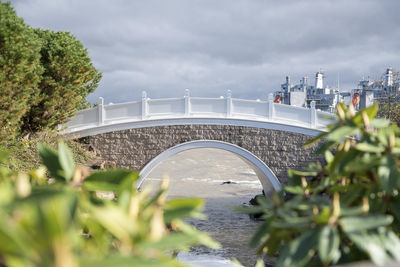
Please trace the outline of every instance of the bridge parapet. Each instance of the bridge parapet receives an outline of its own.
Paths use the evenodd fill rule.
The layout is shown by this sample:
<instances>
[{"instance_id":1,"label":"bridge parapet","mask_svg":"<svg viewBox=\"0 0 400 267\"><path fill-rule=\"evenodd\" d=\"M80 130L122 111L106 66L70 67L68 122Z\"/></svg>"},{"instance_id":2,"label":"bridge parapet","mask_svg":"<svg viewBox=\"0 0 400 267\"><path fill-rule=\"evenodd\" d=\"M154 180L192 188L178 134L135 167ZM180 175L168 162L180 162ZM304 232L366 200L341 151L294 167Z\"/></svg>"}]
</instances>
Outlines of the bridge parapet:
<instances>
[{"instance_id":1,"label":"bridge parapet","mask_svg":"<svg viewBox=\"0 0 400 267\"><path fill-rule=\"evenodd\" d=\"M311 108L306 108L274 103L272 94L269 95L267 101L258 100L249 100L233 98L229 89L226 97L214 98L191 97L188 88L183 98L152 99L148 98L146 92L142 92L142 101L103 105L105 104L103 98L99 98L99 102L97 107L78 111L76 115L65 125L65 131L69 133L79 132L83 130L98 127L123 123L139 122L153 120L188 118L231 119L247 120L259 122L269 122L295 126L311 129L320 130L324 130L328 124L332 123L333 114L327 112L323 112L315 109L315 103L311 105Z\"/></svg>"}]
</instances>

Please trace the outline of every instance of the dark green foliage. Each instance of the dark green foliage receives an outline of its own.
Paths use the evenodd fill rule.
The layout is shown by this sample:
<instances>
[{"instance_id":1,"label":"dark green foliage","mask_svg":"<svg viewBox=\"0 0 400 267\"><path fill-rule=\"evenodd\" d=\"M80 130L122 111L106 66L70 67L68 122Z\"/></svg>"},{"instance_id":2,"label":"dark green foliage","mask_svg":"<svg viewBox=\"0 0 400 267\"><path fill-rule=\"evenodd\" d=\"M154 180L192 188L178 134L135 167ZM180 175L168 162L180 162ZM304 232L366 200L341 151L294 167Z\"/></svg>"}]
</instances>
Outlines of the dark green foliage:
<instances>
[{"instance_id":1,"label":"dark green foliage","mask_svg":"<svg viewBox=\"0 0 400 267\"><path fill-rule=\"evenodd\" d=\"M263 212L265 221L253 238L251 245L260 247L259 253L278 257L277 266L326 266L364 260L371 260L380 266L392 261L400 261L400 178L399 171L400 147L399 128L388 121L375 118L378 110L377 105L360 111L355 115L353 109L347 109L342 103L338 108L337 122L329 127L329 131L309 141L307 145L321 141L319 152L325 156L326 165L312 164L308 172L289 171L289 185L284 188L284 192L276 193L272 200L260 199L258 207L252 208L246 212Z\"/></svg>"},{"instance_id":2,"label":"dark green foliage","mask_svg":"<svg viewBox=\"0 0 400 267\"><path fill-rule=\"evenodd\" d=\"M89 93L93 92L98 85L101 75L93 66L86 50L83 46L81 42L68 32L56 32L45 30L36 29L35 32L42 42L40 53L41 57L40 61L44 71L39 84L40 94L38 101L23 118L24 122L23 131L36 131L54 127L62 123L66 122L66 119L74 115L77 110L83 108L86 103L86 98Z\"/></svg>"},{"instance_id":3,"label":"dark green foliage","mask_svg":"<svg viewBox=\"0 0 400 267\"><path fill-rule=\"evenodd\" d=\"M77 110L86 107L86 96L95 90L101 78L101 74L93 66L86 50L80 41L68 32L57 32L39 29L34 29L26 25L22 18L18 18L15 12L8 2L0 2L0 144L8 144L8 141L23 134L56 128L60 124L65 123L68 118L73 116Z\"/></svg>"},{"instance_id":4,"label":"dark green foliage","mask_svg":"<svg viewBox=\"0 0 400 267\"><path fill-rule=\"evenodd\" d=\"M22 18L18 18L15 12L9 3L0 2L0 130L0 143L13 138L19 131L21 123L21 118L29 111L31 106L36 100L39 94L38 83L40 82L43 69L40 63L40 57L41 41L31 28L25 25Z\"/></svg>"},{"instance_id":5,"label":"dark green foliage","mask_svg":"<svg viewBox=\"0 0 400 267\"><path fill-rule=\"evenodd\" d=\"M185 266L174 259L173 255L176 251L187 250L192 246L200 244L214 248L220 246L207 235L182 222L185 217L202 217L200 212L204 201L197 199L186 199L166 200L167 183L164 182L154 196L147 188L138 193L135 184L138 179L138 173L123 169L100 171L84 177L81 167L75 168L69 149L60 143L58 152L44 146L39 149L41 158L52 178L48 180L43 169L33 170L29 174L15 173L0 165L0 266L57 266L61 267L90 266L144 266ZM6 155L0 152L0 163L5 159Z\"/></svg>"},{"instance_id":6,"label":"dark green foliage","mask_svg":"<svg viewBox=\"0 0 400 267\"><path fill-rule=\"evenodd\" d=\"M381 98L376 101L379 105L379 110L377 116L378 117L385 118L395 123L400 124L400 94L398 90L395 89L390 91L386 92L386 97ZM400 72L394 71L393 74L393 80L394 84L399 84L400 82ZM382 85L384 82L384 77L382 77L381 82Z\"/></svg>"},{"instance_id":7,"label":"dark green foliage","mask_svg":"<svg viewBox=\"0 0 400 267\"><path fill-rule=\"evenodd\" d=\"M381 100L379 103L379 108L378 117L386 118L387 119L398 124L400 124L400 110L399 95L397 95L395 99L385 99L385 101Z\"/></svg>"}]
</instances>

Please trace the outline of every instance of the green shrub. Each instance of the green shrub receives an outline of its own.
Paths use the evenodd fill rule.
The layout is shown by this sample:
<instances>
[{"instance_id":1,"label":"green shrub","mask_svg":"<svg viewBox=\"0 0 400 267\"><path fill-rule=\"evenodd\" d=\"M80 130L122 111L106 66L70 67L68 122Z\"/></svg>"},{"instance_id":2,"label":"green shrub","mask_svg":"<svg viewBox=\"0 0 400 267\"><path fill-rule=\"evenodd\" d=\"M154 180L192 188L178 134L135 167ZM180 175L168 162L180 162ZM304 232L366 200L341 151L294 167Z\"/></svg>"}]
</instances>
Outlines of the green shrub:
<instances>
[{"instance_id":1,"label":"green shrub","mask_svg":"<svg viewBox=\"0 0 400 267\"><path fill-rule=\"evenodd\" d=\"M83 46L81 42L68 32L57 32L39 29L34 29L26 25L23 19L19 18L9 3L0 1L0 143L6 143L15 138L29 133L54 129L60 124L65 123L67 119L73 116L77 110L87 106L86 96L95 90L101 78L101 74L93 66L87 51Z\"/></svg>"},{"instance_id":2,"label":"green shrub","mask_svg":"<svg viewBox=\"0 0 400 267\"><path fill-rule=\"evenodd\" d=\"M18 17L13 9L8 2L6 3L0 1L0 130L0 143L13 139L19 132L21 124L21 119L29 110L31 105L35 103L39 94L38 83L40 82L43 69L40 63L40 57L41 41L31 28L24 24L23 19Z\"/></svg>"},{"instance_id":3,"label":"green shrub","mask_svg":"<svg viewBox=\"0 0 400 267\"><path fill-rule=\"evenodd\" d=\"M67 32L57 32L46 30L36 29L35 32L42 42L40 53L40 62L44 70L39 85L40 95L38 101L29 110L23 118L23 131L28 132L35 132L40 130L53 129L58 125L66 122L66 120L74 115L76 111L85 107L87 95L95 90L101 78L101 74L93 66L87 52L80 41L76 39L73 35Z\"/></svg>"},{"instance_id":4,"label":"green shrub","mask_svg":"<svg viewBox=\"0 0 400 267\"><path fill-rule=\"evenodd\" d=\"M187 250L194 245L201 244L215 248L219 246L210 237L198 231L181 220L186 217L201 217L202 199L177 199L166 201L165 196L167 186L165 182L155 195L150 195L150 190L137 191L135 184L138 178L138 173L123 169L114 169L96 172L84 178L82 169L76 167L69 149L61 142L58 152L44 146L39 147L40 155L51 178L47 178L44 169L33 170L28 174L12 172L8 169L0 166L0 266L114 266L184 266L172 257L176 251ZM5 155L1 152L0 160L4 160Z\"/></svg>"},{"instance_id":5,"label":"green shrub","mask_svg":"<svg viewBox=\"0 0 400 267\"><path fill-rule=\"evenodd\" d=\"M399 127L386 120L375 118L378 108L376 104L355 114L353 109L348 109L343 105L339 105L337 122L329 127L329 131L320 135L308 143L321 142L318 152L325 156L326 163L323 167L319 164L312 164L307 172L289 171L289 186L285 186L283 192L277 193L271 201L264 198L258 198L260 206L245 210L249 212L263 212L265 221L253 237L250 245L259 247L259 253L278 257L276 266L326 266L364 260L371 260L380 266L390 261L400 261L400 242L399 238L400 228L400 178L398 168L400 149Z\"/></svg>"},{"instance_id":6,"label":"green shrub","mask_svg":"<svg viewBox=\"0 0 400 267\"><path fill-rule=\"evenodd\" d=\"M55 149L60 141L65 142L71 150L73 154L75 162L80 165L89 166L101 160L93 153L89 152L85 146L77 141L73 140L65 140L65 137L58 135L56 131L47 131L46 135L42 133L37 133L30 135L28 139L22 138L16 138L7 142L7 144L2 147L0 145L0 150L8 151L10 156L6 162L0 163L14 171L23 172L28 172L32 169L38 169L41 163L41 159L38 152L38 144L44 144Z\"/></svg>"}]
</instances>

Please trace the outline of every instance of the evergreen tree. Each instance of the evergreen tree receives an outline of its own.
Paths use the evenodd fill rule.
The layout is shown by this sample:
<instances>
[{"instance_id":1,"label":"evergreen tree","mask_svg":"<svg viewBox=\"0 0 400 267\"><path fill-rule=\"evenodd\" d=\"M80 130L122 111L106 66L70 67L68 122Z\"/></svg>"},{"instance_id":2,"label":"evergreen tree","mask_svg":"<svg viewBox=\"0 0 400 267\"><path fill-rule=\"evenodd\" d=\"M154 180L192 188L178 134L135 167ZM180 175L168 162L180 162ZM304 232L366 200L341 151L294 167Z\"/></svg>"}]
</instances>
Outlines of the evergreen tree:
<instances>
[{"instance_id":1,"label":"evergreen tree","mask_svg":"<svg viewBox=\"0 0 400 267\"><path fill-rule=\"evenodd\" d=\"M40 53L41 41L34 32L33 29L27 26L22 18L17 17L16 13L7 1L6 3L0 1L0 130L0 143L13 138L19 131L21 119L29 110L31 105L36 102L39 94L39 90L37 86L40 81L42 72L42 68L40 64Z\"/></svg>"},{"instance_id":2,"label":"evergreen tree","mask_svg":"<svg viewBox=\"0 0 400 267\"><path fill-rule=\"evenodd\" d=\"M85 107L87 95L95 90L102 75L93 66L87 51L83 46L81 42L68 32L57 32L38 29L34 31L42 41L42 46L40 51L41 59L41 64L45 70L39 84L40 94L40 99L30 110L24 117L23 131L28 132L41 130L49 128L53 128L59 124L66 122L67 118L73 116L77 110Z\"/></svg>"}]
</instances>

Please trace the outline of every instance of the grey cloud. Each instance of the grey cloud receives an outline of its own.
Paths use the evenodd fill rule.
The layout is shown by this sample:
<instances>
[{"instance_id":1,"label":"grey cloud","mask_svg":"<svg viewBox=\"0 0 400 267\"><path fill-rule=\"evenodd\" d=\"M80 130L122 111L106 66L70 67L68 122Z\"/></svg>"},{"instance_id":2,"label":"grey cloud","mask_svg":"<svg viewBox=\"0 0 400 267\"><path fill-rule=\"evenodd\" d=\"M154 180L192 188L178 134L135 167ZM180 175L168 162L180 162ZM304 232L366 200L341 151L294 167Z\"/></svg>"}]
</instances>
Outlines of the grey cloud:
<instances>
[{"instance_id":1,"label":"grey cloud","mask_svg":"<svg viewBox=\"0 0 400 267\"><path fill-rule=\"evenodd\" d=\"M354 86L363 75L379 76L389 64L399 70L400 55L397 50L400 45L399 17L400 1L348 0L326 1L291 1L197 0L164 1L160 0L137 1L119 0L115 1L43 0L19 0L11 1L20 16L31 26L70 31L85 44L96 67L103 71L103 79L97 91L88 98L95 102L98 96L104 96L107 102L121 102L140 98L140 90L148 90L150 97L182 96L185 88L190 88L194 95L215 96L224 95L227 89L232 89L234 96L249 98L266 98L267 93L278 89L287 73L297 80L307 74L311 79L321 67L327 73L327 83L334 86L339 72L342 87L348 89Z\"/></svg>"}]
</instances>

